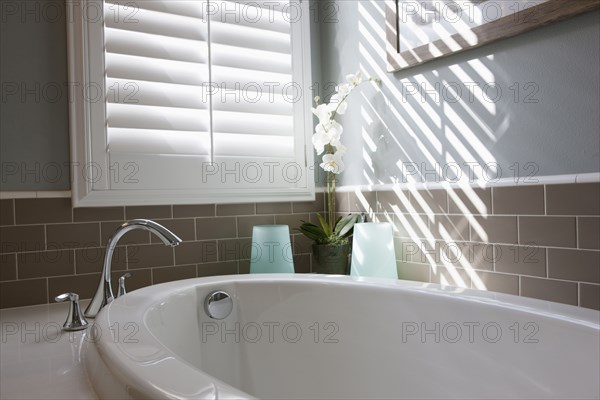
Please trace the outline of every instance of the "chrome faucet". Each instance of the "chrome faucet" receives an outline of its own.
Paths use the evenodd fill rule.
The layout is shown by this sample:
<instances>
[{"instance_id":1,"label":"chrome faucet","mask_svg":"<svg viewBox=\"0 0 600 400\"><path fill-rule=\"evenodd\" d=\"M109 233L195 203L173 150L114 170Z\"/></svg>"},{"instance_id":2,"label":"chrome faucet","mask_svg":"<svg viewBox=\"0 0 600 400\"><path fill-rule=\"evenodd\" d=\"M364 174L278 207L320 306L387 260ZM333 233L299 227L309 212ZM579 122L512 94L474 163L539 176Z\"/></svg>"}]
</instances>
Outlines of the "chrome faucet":
<instances>
[{"instance_id":1,"label":"chrome faucet","mask_svg":"<svg viewBox=\"0 0 600 400\"><path fill-rule=\"evenodd\" d=\"M111 267L113 254L118 242L123 235L130 231L140 229L149 231L159 237L165 245L172 246L176 246L181 243L181 239L163 226L150 220L140 219L136 219L124 223L115 231L108 241L103 266L102 276L98 287L92 299L84 313L85 317L94 318L103 307L114 300L114 296L111 284Z\"/></svg>"}]
</instances>

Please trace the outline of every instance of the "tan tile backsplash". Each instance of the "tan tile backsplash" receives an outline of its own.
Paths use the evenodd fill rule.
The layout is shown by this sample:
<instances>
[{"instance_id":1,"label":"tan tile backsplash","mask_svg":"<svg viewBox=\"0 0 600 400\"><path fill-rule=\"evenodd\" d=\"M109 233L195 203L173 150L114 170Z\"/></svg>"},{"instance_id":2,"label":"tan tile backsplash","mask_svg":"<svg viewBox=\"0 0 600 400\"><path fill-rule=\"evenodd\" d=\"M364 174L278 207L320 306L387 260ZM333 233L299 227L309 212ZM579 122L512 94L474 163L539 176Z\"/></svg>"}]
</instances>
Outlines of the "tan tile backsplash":
<instances>
[{"instance_id":1,"label":"tan tile backsplash","mask_svg":"<svg viewBox=\"0 0 600 400\"><path fill-rule=\"evenodd\" d=\"M31 305L48 303L48 278L43 278L41 279L17 280L0 283L0 303L2 308L6 308Z\"/></svg>"},{"instance_id":2,"label":"tan tile backsplash","mask_svg":"<svg viewBox=\"0 0 600 400\"><path fill-rule=\"evenodd\" d=\"M600 284L600 252L589 250L582 250L562 249L548 248L548 277L551 278L586 282Z\"/></svg>"},{"instance_id":3,"label":"tan tile backsplash","mask_svg":"<svg viewBox=\"0 0 600 400\"><path fill-rule=\"evenodd\" d=\"M593 249L600 250L600 217L577 217L578 239L578 247L585 249Z\"/></svg>"},{"instance_id":4,"label":"tan tile backsplash","mask_svg":"<svg viewBox=\"0 0 600 400\"><path fill-rule=\"evenodd\" d=\"M216 215L216 207L213 203L208 205L177 205L173 206L173 218L198 217L210 217Z\"/></svg>"},{"instance_id":5,"label":"tan tile backsplash","mask_svg":"<svg viewBox=\"0 0 600 400\"><path fill-rule=\"evenodd\" d=\"M15 221L14 220L14 200L10 199L2 199L0 202L0 226L14 225Z\"/></svg>"},{"instance_id":6,"label":"tan tile backsplash","mask_svg":"<svg viewBox=\"0 0 600 400\"><path fill-rule=\"evenodd\" d=\"M544 186L514 186L512 187L497 187L492 189L493 213L507 215L545 215L544 190Z\"/></svg>"},{"instance_id":7,"label":"tan tile backsplash","mask_svg":"<svg viewBox=\"0 0 600 400\"><path fill-rule=\"evenodd\" d=\"M600 285L595 285L580 283L579 288L579 306L600 310Z\"/></svg>"},{"instance_id":8,"label":"tan tile backsplash","mask_svg":"<svg viewBox=\"0 0 600 400\"><path fill-rule=\"evenodd\" d=\"M473 221L471 224L471 238L473 241L482 242L501 243L514 244L518 243L518 231L517 216L486 216L484 217L474 217Z\"/></svg>"},{"instance_id":9,"label":"tan tile backsplash","mask_svg":"<svg viewBox=\"0 0 600 400\"><path fill-rule=\"evenodd\" d=\"M522 296L574 305L578 305L578 284L575 282L527 277L521 277L521 285L520 292Z\"/></svg>"},{"instance_id":10,"label":"tan tile backsplash","mask_svg":"<svg viewBox=\"0 0 600 400\"><path fill-rule=\"evenodd\" d=\"M154 284L168 282L177 280L193 278L197 277L196 265L186 265L182 266L178 266L161 268L156 268L152 269L152 280Z\"/></svg>"},{"instance_id":11,"label":"tan tile backsplash","mask_svg":"<svg viewBox=\"0 0 600 400\"><path fill-rule=\"evenodd\" d=\"M495 245L495 251L494 258L495 262L494 271L499 272L520 275L534 276L543 277L547 277L547 268L546 249L541 247L531 246Z\"/></svg>"},{"instance_id":12,"label":"tan tile backsplash","mask_svg":"<svg viewBox=\"0 0 600 400\"><path fill-rule=\"evenodd\" d=\"M430 214L446 214L448 210L448 200L447 191L440 189L434 190L424 190L416 192L411 192L410 203L417 213Z\"/></svg>"},{"instance_id":13,"label":"tan tile backsplash","mask_svg":"<svg viewBox=\"0 0 600 400\"><path fill-rule=\"evenodd\" d=\"M127 220L140 218L149 219L172 218L172 206L133 206L131 207L126 207L125 210Z\"/></svg>"},{"instance_id":14,"label":"tan tile backsplash","mask_svg":"<svg viewBox=\"0 0 600 400\"><path fill-rule=\"evenodd\" d=\"M414 190L338 193L336 206L339 214L364 211L370 220L393 223L399 278L514 294L600 309L600 184L577 184L499 187L483 189ZM108 238L126 218L153 218L183 238L183 244L174 248L167 247L145 230L130 232L118 243L113 260L113 276L115 280L126 271L133 273L127 282L128 290L174 280L205 276L249 273L252 225L279 223L290 225L296 272L311 272L311 241L293 230L304 220L315 221L315 213L324 210L325 196L319 193L315 202L215 205L185 205L141 207L119 207L72 209L68 199L0 199L0 308L46 303L64 291L77 291L82 298L90 297L97 286Z\"/></svg>"},{"instance_id":15,"label":"tan tile backsplash","mask_svg":"<svg viewBox=\"0 0 600 400\"><path fill-rule=\"evenodd\" d=\"M196 220L196 238L199 240L233 238L237 237L237 233L236 217L212 217L210 218L200 218Z\"/></svg>"},{"instance_id":16,"label":"tan tile backsplash","mask_svg":"<svg viewBox=\"0 0 600 400\"><path fill-rule=\"evenodd\" d=\"M49 250L51 251L17 253L18 275L19 279L24 279L39 278L51 276L71 275L75 274L75 269L74 252L71 250Z\"/></svg>"},{"instance_id":17,"label":"tan tile backsplash","mask_svg":"<svg viewBox=\"0 0 600 400\"><path fill-rule=\"evenodd\" d=\"M492 188L483 189L477 188L473 189L457 190L452 190L448 192L448 201L449 207L448 209L450 214L462 214L466 213L479 214L491 214L492 206Z\"/></svg>"},{"instance_id":18,"label":"tan tile backsplash","mask_svg":"<svg viewBox=\"0 0 600 400\"><path fill-rule=\"evenodd\" d=\"M477 280L479 281L472 285L473 288L480 288L482 286L486 288L486 290L508 294L519 295L519 277L520 276L489 272L482 272L477 274Z\"/></svg>"},{"instance_id":19,"label":"tan tile backsplash","mask_svg":"<svg viewBox=\"0 0 600 400\"><path fill-rule=\"evenodd\" d=\"M82 299L92 296L98 284L108 240L114 232L126 219L139 218L153 219L171 230L183 240L182 244L174 248L163 245L160 240L146 231L138 230L130 232L120 240L113 256L113 284L116 291L116 279L128 270L132 276L126 280L129 291L153 284L194 277L248 273L251 247L252 226L258 224L289 223L292 236L296 272L311 272L311 243L292 230L301 224L300 220L314 220L314 213L324 211L324 195L318 193L314 202L213 205L178 205L122 207L71 208L69 198L2 199L0 203L0 308L14 307L52 302L55 296L67 291L76 291Z\"/></svg>"},{"instance_id":20,"label":"tan tile backsplash","mask_svg":"<svg viewBox=\"0 0 600 400\"><path fill-rule=\"evenodd\" d=\"M256 214L290 214L292 211L292 207L291 203L284 202L280 203L256 203Z\"/></svg>"},{"instance_id":21,"label":"tan tile backsplash","mask_svg":"<svg viewBox=\"0 0 600 400\"><path fill-rule=\"evenodd\" d=\"M71 200L67 198L49 198L37 199L15 199L15 210L16 224L58 223L65 222L72 222L72 217Z\"/></svg>"},{"instance_id":22,"label":"tan tile backsplash","mask_svg":"<svg viewBox=\"0 0 600 400\"><path fill-rule=\"evenodd\" d=\"M546 186L546 210L548 215L600 215L600 203L598 200L600 197L600 183L588 183L586 184L564 185L550 185Z\"/></svg>"},{"instance_id":23,"label":"tan tile backsplash","mask_svg":"<svg viewBox=\"0 0 600 400\"><path fill-rule=\"evenodd\" d=\"M57 224L52 224L46 225L46 239L48 249L70 248L93 247L100 246L100 227L98 223L93 223L79 223Z\"/></svg>"},{"instance_id":24,"label":"tan tile backsplash","mask_svg":"<svg viewBox=\"0 0 600 400\"><path fill-rule=\"evenodd\" d=\"M375 212L377 206L376 193L374 192L365 192L361 193L349 193L348 201L349 203L349 212L363 212L370 213Z\"/></svg>"},{"instance_id":25,"label":"tan tile backsplash","mask_svg":"<svg viewBox=\"0 0 600 400\"><path fill-rule=\"evenodd\" d=\"M17 279L17 274L16 253L10 254L0 254L0 281L11 281Z\"/></svg>"},{"instance_id":26,"label":"tan tile backsplash","mask_svg":"<svg viewBox=\"0 0 600 400\"><path fill-rule=\"evenodd\" d=\"M576 219L573 217L553 217L545 216L543 217L519 217L519 243L527 245L534 244L545 246L549 246L575 248L577 243L576 238Z\"/></svg>"},{"instance_id":27,"label":"tan tile backsplash","mask_svg":"<svg viewBox=\"0 0 600 400\"><path fill-rule=\"evenodd\" d=\"M172 247L161 244L149 244L147 245L135 245L127 246L127 265L128 269L138 269L150 267L174 266L174 250Z\"/></svg>"},{"instance_id":28,"label":"tan tile backsplash","mask_svg":"<svg viewBox=\"0 0 600 400\"><path fill-rule=\"evenodd\" d=\"M0 227L0 253L15 253L27 251L41 251L46 249L45 230L45 226L41 225L30 225L28 226L12 226Z\"/></svg>"},{"instance_id":29,"label":"tan tile backsplash","mask_svg":"<svg viewBox=\"0 0 600 400\"><path fill-rule=\"evenodd\" d=\"M431 282L538 298L591 308L600 309L600 184L586 184L542 185L466 189L381 191L347 195L346 209L340 207L339 212L352 212L353 198L369 199L365 204L371 204L375 195L376 208L371 214L372 221L393 222L399 278L404 279Z\"/></svg>"},{"instance_id":30,"label":"tan tile backsplash","mask_svg":"<svg viewBox=\"0 0 600 400\"><path fill-rule=\"evenodd\" d=\"M107 221L114 221L123 220L125 217L124 211L125 213L124 207L94 207L92 208L79 208L73 209L73 218L74 222L84 222Z\"/></svg>"}]
</instances>

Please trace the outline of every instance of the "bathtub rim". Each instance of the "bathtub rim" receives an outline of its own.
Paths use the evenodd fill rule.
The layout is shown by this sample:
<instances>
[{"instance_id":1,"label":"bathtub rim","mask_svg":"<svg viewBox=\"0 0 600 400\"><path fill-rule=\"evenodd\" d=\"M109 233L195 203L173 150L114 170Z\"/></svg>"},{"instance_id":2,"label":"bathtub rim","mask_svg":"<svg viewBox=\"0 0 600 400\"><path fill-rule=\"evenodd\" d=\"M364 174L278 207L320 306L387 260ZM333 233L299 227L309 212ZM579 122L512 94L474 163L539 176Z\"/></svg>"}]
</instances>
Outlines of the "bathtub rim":
<instances>
[{"instance_id":1,"label":"bathtub rim","mask_svg":"<svg viewBox=\"0 0 600 400\"><path fill-rule=\"evenodd\" d=\"M234 282L260 282L265 283L288 282L298 282L328 284L350 286L358 284L362 286L394 288L401 291L415 291L432 295L456 298L466 301L474 301L571 323L600 331L600 311L541 300L500 293L452 287L433 283L333 275L305 274L258 274L254 275L230 275L195 278L158 284L133 291L109 304L98 315L95 322L102 331L109 331L111 326L134 321L138 323L140 338L147 347L151 345L159 356L171 358L170 371L192 374L190 378L198 384L195 393L204 394L192 397L179 395L166 387L172 386L171 378L159 373L164 367L147 361L136 361L129 354L136 354L135 344L116 342L107 335L103 335L94 343L89 344L98 350L89 352L92 356L96 353L107 370L115 376L126 392L140 393L149 398L215 398L209 395L217 391L220 398L255 398L250 395L198 369L181 359L161 342L146 324L146 316L148 311L171 296L194 290L200 285L212 286ZM95 387L94 375L89 377ZM153 385L143 385L147 381L152 381Z\"/></svg>"}]
</instances>

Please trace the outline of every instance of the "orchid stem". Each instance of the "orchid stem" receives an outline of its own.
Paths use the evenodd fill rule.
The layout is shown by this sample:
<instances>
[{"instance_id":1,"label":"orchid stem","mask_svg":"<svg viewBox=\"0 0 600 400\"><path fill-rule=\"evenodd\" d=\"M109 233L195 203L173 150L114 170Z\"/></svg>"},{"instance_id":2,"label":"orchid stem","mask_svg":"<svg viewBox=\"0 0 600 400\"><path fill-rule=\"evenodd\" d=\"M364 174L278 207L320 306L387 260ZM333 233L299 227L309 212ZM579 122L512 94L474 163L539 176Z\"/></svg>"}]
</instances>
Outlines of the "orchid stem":
<instances>
[{"instance_id":1,"label":"orchid stem","mask_svg":"<svg viewBox=\"0 0 600 400\"><path fill-rule=\"evenodd\" d=\"M334 230L335 216L335 174L331 172L327 172L327 201L328 205L327 214L327 221L332 231Z\"/></svg>"}]
</instances>

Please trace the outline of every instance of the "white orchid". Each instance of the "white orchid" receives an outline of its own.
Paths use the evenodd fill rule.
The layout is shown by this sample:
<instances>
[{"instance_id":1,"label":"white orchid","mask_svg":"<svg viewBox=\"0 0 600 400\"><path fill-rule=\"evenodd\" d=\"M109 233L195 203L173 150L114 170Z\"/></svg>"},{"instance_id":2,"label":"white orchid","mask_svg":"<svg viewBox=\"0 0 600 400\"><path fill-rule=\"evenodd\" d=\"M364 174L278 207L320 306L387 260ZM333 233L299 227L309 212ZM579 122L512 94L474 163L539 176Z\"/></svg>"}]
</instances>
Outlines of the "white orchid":
<instances>
[{"instance_id":1,"label":"white orchid","mask_svg":"<svg viewBox=\"0 0 600 400\"><path fill-rule=\"evenodd\" d=\"M347 94L343 96L339 93L338 93L331 96L329 106L331 112L339 114L344 114L347 109L348 105L346 101L344 100L347 96L349 94Z\"/></svg>"},{"instance_id":2,"label":"white orchid","mask_svg":"<svg viewBox=\"0 0 600 400\"><path fill-rule=\"evenodd\" d=\"M330 138L330 141L339 140L343 132L343 126L336 121L335 120L331 120L330 122L322 126L325 128Z\"/></svg>"},{"instance_id":3,"label":"white orchid","mask_svg":"<svg viewBox=\"0 0 600 400\"><path fill-rule=\"evenodd\" d=\"M348 95L352 89L351 85L347 83L345 83L337 86L336 87L336 91L340 96L344 97Z\"/></svg>"},{"instance_id":4,"label":"white orchid","mask_svg":"<svg viewBox=\"0 0 600 400\"><path fill-rule=\"evenodd\" d=\"M347 147L341 143L342 142L338 139L331 142L331 144L335 149L335 151L340 153L341 154L345 154L347 151Z\"/></svg>"},{"instance_id":5,"label":"white orchid","mask_svg":"<svg viewBox=\"0 0 600 400\"><path fill-rule=\"evenodd\" d=\"M312 135L312 142L315 149L318 155L321 155L325 150L325 146L329 144L329 139L325 132L324 131L322 132L318 132Z\"/></svg>"},{"instance_id":6,"label":"white orchid","mask_svg":"<svg viewBox=\"0 0 600 400\"><path fill-rule=\"evenodd\" d=\"M359 85L364 82L363 76L361 71L359 71L355 74L350 74L346 76L346 78L349 84L353 87L355 87Z\"/></svg>"},{"instance_id":7,"label":"white orchid","mask_svg":"<svg viewBox=\"0 0 600 400\"><path fill-rule=\"evenodd\" d=\"M316 106L312 110L313 114L319 119L319 123L315 126L315 132L312 137L312 143L318 155L326 153L323 157L320 166L326 171L331 174L340 174L344 169L342 157L348 149L341 143L341 138L343 131L343 127L334 119L338 114L341 115L347 111L348 105L346 99L357 86L364 82L372 81L379 82L378 79L370 78L365 80L361 71L359 71L355 74L351 74L346 76L347 83L340 83L336 88L336 93L331 96L329 103L319 104L320 98L318 95L314 99Z\"/></svg>"},{"instance_id":8,"label":"white orchid","mask_svg":"<svg viewBox=\"0 0 600 400\"><path fill-rule=\"evenodd\" d=\"M321 104L316 107L317 108L312 108L312 112L319 120L320 124L324 124L331 120L332 115L332 111L329 105L325 104Z\"/></svg>"},{"instance_id":9,"label":"white orchid","mask_svg":"<svg viewBox=\"0 0 600 400\"><path fill-rule=\"evenodd\" d=\"M325 146L330 145L334 143L339 141L343 131L343 127L335 120L330 120L323 124L319 123L316 127L312 139L313 145L320 156L325 150Z\"/></svg>"},{"instance_id":10,"label":"white orchid","mask_svg":"<svg viewBox=\"0 0 600 400\"><path fill-rule=\"evenodd\" d=\"M342 156L348 151L341 141L343 130L342 125L335 121L335 116L344 114L349 106L346 100L353 90L362 83L371 81L380 83L380 79L372 78L364 79L362 74L359 70L356 74L347 75L347 83L341 83L335 88L335 92L331 97L329 103L320 104L320 96L314 98L315 106L312 111L319 121L315 128L315 132L312 137L312 143L318 155L324 154L320 166L327 174L327 221L317 213L323 232L323 239L315 238L313 228L319 228L311 223L304 223L300 229L307 236L320 243L340 243L347 239L336 235L341 224L354 223L358 216L349 215L338 222L335 217L336 213L335 198L336 175L342 173L345 167Z\"/></svg>"},{"instance_id":11,"label":"white orchid","mask_svg":"<svg viewBox=\"0 0 600 400\"><path fill-rule=\"evenodd\" d=\"M320 165L325 171L330 172L336 174L340 174L344 169L344 164L342 158L342 154L338 151L332 154L325 154L323 157L323 161Z\"/></svg>"}]
</instances>

